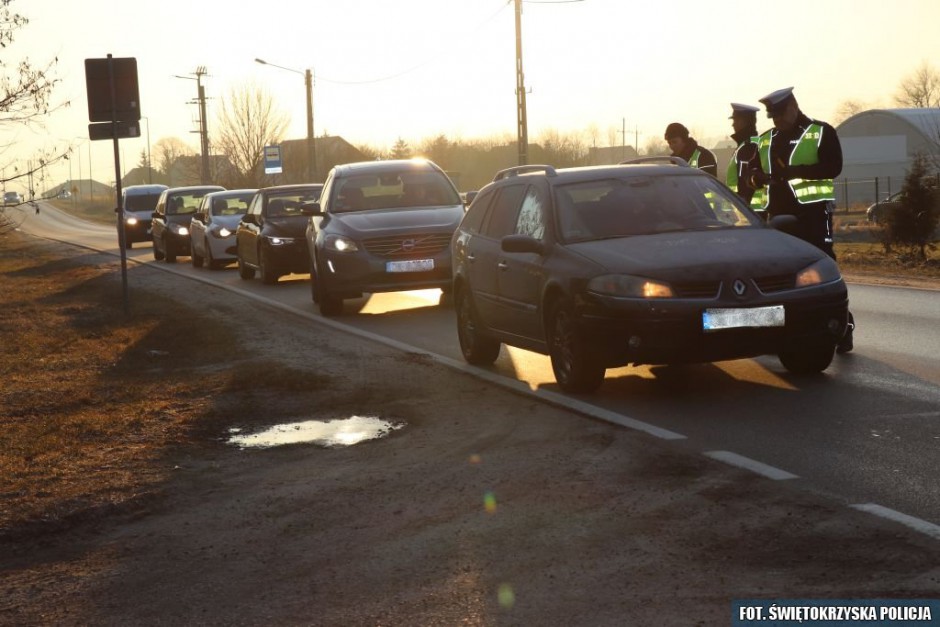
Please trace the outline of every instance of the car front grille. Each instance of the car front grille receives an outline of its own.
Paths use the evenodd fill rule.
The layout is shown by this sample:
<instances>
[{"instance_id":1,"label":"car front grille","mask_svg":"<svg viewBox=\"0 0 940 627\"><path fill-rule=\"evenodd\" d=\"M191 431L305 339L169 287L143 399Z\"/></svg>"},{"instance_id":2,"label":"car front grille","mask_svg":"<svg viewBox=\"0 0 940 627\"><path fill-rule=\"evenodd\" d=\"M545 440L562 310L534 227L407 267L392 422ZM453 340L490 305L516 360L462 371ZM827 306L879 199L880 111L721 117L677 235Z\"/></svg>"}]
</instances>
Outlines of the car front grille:
<instances>
[{"instance_id":1,"label":"car front grille","mask_svg":"<svg viewBox=\"0 0 940 627\"><path fill-rule=\"evenodd\" d=\"M721 284L719 281L700 281L698 282L688 282L672 284L678 298L715 298L718 294Z\"/></svg>"},{"instance_id":2,"label":"car front grille","mask_svg":"<svg viewBox=\"0 0 940 627\"><path fill-rule=\"evenodd\" d=\"M758 288L762 293L766 294L784 291L794 289L795 285L795 275L790 274L780 275L761 277L757 277L753 279Z\"/></svg>"},{"instance_id":3,"label":"car front grille","mask_svg":"<svg viewBox=\"0 0 940 627\"><path fill-rule=\"evenodd\" d=\"M365 249L370 253L377 256L389 258L408 257L424 257L436 254L448 248L451 240L451 233L436 233L432 234L408 234L368 239L363 242Z\"/></svg>"}]
</instances>

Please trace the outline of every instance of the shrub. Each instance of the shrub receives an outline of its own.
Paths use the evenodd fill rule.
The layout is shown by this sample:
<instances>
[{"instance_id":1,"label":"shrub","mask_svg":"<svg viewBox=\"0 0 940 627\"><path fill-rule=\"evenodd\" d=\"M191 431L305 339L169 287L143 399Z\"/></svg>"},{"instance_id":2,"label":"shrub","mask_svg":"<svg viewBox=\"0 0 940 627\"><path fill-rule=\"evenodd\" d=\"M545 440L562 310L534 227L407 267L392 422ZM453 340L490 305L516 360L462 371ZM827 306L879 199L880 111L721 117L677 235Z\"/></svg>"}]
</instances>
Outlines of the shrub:
<instances>
[{"instance_id":1,"label":"shrub","mask_svg":"<svg viewBox=\"0 0 940 627\"><path fill-rule=\"evenodd\" d=\"M885 229L883 235L885 248L889 251L892 247L906 248L921 260L927 259L927 249L936 249L932 243L940 218L940 194L928 160L923 154L918 154L914 158L903 185L899 206L885 216Z\"/></svg>"}]
</instances>

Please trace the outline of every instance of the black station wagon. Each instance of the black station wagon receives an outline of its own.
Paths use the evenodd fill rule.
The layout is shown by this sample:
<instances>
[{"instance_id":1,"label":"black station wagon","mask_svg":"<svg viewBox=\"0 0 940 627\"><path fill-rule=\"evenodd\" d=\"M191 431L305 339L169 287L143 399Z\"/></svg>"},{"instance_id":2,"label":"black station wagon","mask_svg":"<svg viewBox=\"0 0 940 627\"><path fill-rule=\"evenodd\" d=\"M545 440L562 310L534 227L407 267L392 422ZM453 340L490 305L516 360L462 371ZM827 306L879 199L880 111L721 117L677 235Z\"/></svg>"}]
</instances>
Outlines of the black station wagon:
<instances>
[{"instance_id":1,"label":"black station wagon","mask_svg":"<svg viewBox=\"0 0 940 627\"><path fill-rule=\"evenodd\" d=\"M459 342L465 359L472 364L489 364L496 360L502 343L550 355L557 383L567 392L589 392L601 385L607 368L628 365L708 362L775 354L788 371L811 374L828 368L847 321L847 290L837 264L817 248L783 231L793 227L793 216L780 216L767 225L721 182L678 159L663 158L664 163L642 163L557 170L549 166L523 166L503 171L476 196L452 241L454 294Z\"/></svg>"}]
</instances>

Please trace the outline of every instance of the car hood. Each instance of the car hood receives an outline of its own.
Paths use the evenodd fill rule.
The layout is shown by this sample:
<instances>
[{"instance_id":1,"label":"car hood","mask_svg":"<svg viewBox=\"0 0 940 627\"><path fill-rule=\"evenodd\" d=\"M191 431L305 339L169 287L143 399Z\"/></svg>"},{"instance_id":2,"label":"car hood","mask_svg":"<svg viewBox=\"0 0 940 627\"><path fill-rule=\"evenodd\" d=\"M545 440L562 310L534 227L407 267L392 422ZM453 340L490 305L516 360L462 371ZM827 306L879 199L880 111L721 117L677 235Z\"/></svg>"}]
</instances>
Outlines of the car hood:
<instances>
[{"instance_id":1,"label":"car hood","mask_svg":"<svg viewBox=\"0 0 940 627\"><path fill-rule=\"evenodd\" d=\"M225 216L213 216L211 224L226 228L232 231L236 229L241 219L242 215L227 215Z\"/></svg>"},{"instance_id":2,"label":"car hood","mask_svg":"<svg viewBox=\"0 0 940 627\"><path fill-rule=\"evenodd\" d=\"M342 224L349 232L367 237L377 233L390 234L397 232L451 230L455 230L464 214L463 207L459 205L451 206L419 208L384 209L330 214L330 219Z\"/></svg>"},{"instance_id":3,"label":"car hood","mask_svg":"<svg viewBox=\"0 0 940 627\"><path fill-rule=\"evenodd\" d=\"M819 249L797 238L775 230L774 229L729 229L717 231L668 233L610 239L572 244L569 249L595 262L608 272L630 274L668 281L690 281L719 279L729 276L771 276L795 273L826 256Z\"/></svg>"},{"instance_id":4,"label":"car hood","mask_svg":"<svg viewBox=\"0 0 940 627\"><path fill-rule=\"evenodd\" d=\"M305 216L290 216L288 217L280 217L268 218L265 220L263 230L266 235L281 237L302 238L304 237L309 218Z\"/></svg>"}]
</instances>

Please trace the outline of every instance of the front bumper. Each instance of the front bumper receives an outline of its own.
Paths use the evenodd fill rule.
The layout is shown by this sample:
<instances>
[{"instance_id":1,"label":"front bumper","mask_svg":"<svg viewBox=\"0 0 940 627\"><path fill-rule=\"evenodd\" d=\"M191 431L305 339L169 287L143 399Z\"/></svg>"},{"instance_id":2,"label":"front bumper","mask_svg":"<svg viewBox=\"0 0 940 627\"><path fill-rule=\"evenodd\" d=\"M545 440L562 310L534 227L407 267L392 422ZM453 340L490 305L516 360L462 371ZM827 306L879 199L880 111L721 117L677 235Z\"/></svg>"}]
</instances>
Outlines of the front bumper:
<instances>
[{"instance_id":1,"label":"front bumper","mask_svg":"<svg viewBox=\"0 0 940 627\"><path fill-rule=\"evenodd\" d=\"M644 364L702 363L774 354L802 346L835 345L845 332L848 313L848 300L843 284L791 292L777 300L736 305L743 308L783 304L786 322L780 327L740 328L704 331L702 317L704 309L729 306L692 300L678 300L610 305L611 302L585 301L580 304L580 332L583 338L608 367Z\"/></svg>"},{"instance_id":2,"label":"front bumper","mask_svg":"<svg viewBox=\"0 0 940 627\"><path fill-rule=\"evenodd\" d=\"M448 288L452 282L452 258L449 249L434 254L411 257L398 256L391 258L378 256L362 250L353 253L321 252L320 257L321 266L319 270L323 274L331 293L344 298L354 298L366 293L402 291L437 288ZM390 272L389 262L402 262L406 265L420 260L433 266L429 270Z\"/></svg>"}]
</instances>

